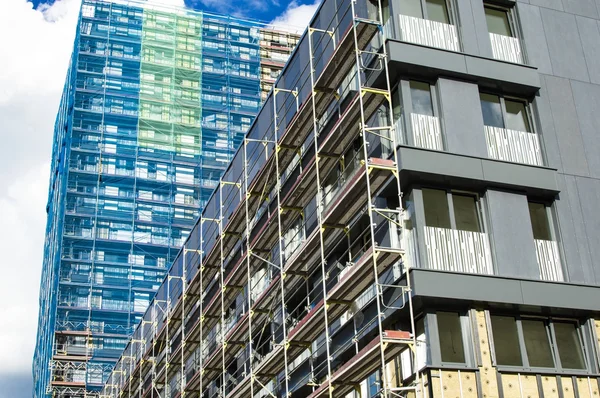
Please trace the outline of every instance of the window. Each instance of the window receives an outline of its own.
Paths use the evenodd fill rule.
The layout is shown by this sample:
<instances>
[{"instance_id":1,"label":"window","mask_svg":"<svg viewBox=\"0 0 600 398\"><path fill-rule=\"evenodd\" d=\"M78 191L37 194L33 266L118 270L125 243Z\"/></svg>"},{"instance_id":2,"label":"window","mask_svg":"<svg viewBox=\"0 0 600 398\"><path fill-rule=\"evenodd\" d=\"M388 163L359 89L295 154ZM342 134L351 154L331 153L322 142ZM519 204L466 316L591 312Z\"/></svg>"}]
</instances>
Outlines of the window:
<instances>
[{"instance_id":1,"label":"window","mask_svg":"<svg viewBox=\"0 0 600 398\"><path fill-rule=\"evenodd\" d=\"M480 93L480 99L484 124L488 126L503 128L520 131L528 132L532 132L529 119L527 102L515 99L507 99L492 94Z\"/></svg>"},{"instance_id":2,"label":"window","mask_svg":"<svg viewBox=\"0 0 600 398\"><path fill-rule=\"evenodd\" d=\"M428 83L415 81L410 81L410 90L412 109L412 113L421 114L430 116L434 116L433 103L432 98L431 87Z\"/></svg>"},{"instance_id":3,"label":"window","mask_svg":"<svg viewBox=\"0 0 600 398\"><path fill-rule=\"evenodd\" d=\"M513 366L531 368L544 368L586 370L587 366L585 355L582 331L578 323L574 321L537 318L491 315L491 322L496 362L499 366Z\"/></svg>"},{"instance_id":4,"label":"window","mask_svg":"<svg viewBox=\"0 0 600 398\"><path fill-rule=\"evenodd\" d=\"M465 363L465 356L461 323L460 315L458 313L448 312L437 312L437 322L442 362L461 363Z\"/></svg>"},{"instance_id":5,"label":"window","mask_svg":"<svg viewBox=\"0 0 600 398\"><path fill-rule=\"evenodd\" d=\"M552 240L552 236L548 216L548 210L544 204L532 202L528 202L529 211L531 223L533 231L534 239L545 240Z\"/></svg>"},{"instance_id":6,"label":"window","mask_svg":"<svg viewBox=\"0 0 600 398\"><path fill-rule=\"evenodd\" d=\"M401 12L402 14L418 18L427 19L447 24L450 24L450 14L448 5L445 0L409 0L402 2L402 7Z\"/></svg>"},{"instance_id":7,"label":"window","mask_svg":"<svg viewBox=\"0 0 600 398\"><path fill-rule=\"evenodd\" d=\"M509 11L505 9L498 8L494 7L486 6L484 8L489 33L491 33L506 36L513 37L513 30L510 23Z\"/></svg>"},{"instance_id":8,"label":"window","mask_svg":"<svg viewBox=\"0 0 600 398\"><path fill-rule=\"evenodd\" d=\"M426 188L422 190L426 225L432 227L455 229L474 232L482 232L483 229L478 200L475 194L448 192L443 190L431 189Z\"/></svg>"}]
</instances>

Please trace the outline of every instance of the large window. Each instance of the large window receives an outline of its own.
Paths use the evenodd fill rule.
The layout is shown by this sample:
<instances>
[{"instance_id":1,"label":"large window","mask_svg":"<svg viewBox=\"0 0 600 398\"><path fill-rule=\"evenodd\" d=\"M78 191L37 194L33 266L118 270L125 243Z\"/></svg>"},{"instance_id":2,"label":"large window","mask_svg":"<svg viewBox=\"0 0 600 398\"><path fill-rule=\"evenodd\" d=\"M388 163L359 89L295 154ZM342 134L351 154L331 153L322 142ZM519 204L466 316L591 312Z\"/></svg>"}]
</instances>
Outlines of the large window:
<instances>
[{"instance_id":1,"label":"large window","mask_svg":"<svg viewBox=\"0 0 600 398\"><path fill-rule=\"evenodd\" d=\"M478 199L476 195L465 193L449 192L444 190L430 189L426 188L422 190L425 215L425 222L426 226L442 228L448 228L476 232L482 232L483 228Z\"/></svg>"},{"instance_id":2,"label":"large window","mask_svg":"<svg viewBox=\"0 0 600 398\"><path fill-rule=\"evenodd\" d=\"M512 37L514 36L512 26L511 26L509 10L486 5L484 8L485 12L486 20L489 32L500 35Z\"/></svg>"},{"instance_id":3,"label":"large window","mask_svg":"<svg viewBox=\"0 0 600 398\"><path fill-rule=\"evenodd\" d=\"M412 113L421 114L430 116L434 116L434 111L431 87L428 83L424 82L414 81L410 81L410 89L412 109Z\"/></svg>"},{"instance_id":4,"label":"large window","mask_svg":"<svg viewBox=\"0 0 600 398\"><path fill-rule=\"evenodd\" d=\"M527 102L522 100L504 98L496 95L485 93L480 93L480 99L484 124L488 126L503 128L520 131L528 132L532 132L530 120L528 113L528 109Z\"/></svg>"},{"instance_id":5,"label":"large window","mask_svg":"<svg viewBox=\"0 0 600 398\"><path fill-rule=\"evenodd\" d=\"M465 354L463 340L463 334L460 315L459 313L449 312L437 312L437 322L439 339L441 354L441 361L447 363L465 363Z\"/></svg>"},{"instance_id":6,"label":"large window","mask_svg":"<svg viewBox=\"0 0 600 398\"><path fill-rule=\"evenodd\" d=\"M550 227L549 215L547 207L543 203L528 202L529 212L533 231L534 239L543 240L553 240Z\"/></svg>"},{"instance_id":7,"label":"large window","mask_svg":"<svg viewBox=\"0 0 600 398\"><path fill-rule=\"evenodd\" d=\"M491 315L491 323L496 363L500 366L511 366L529 368L551 368L561 370L583 370L587 368L582 330L576 321L546 319L548 318L533 318Z\"/></svg>"},{"instance_id":8,"label":"large window","mask_svg":"<svg viewBox=\"0 0 600 398\"><path fill-rule=\"evenodd\" d=\"M451 23L448 3L444 0L407 0L401 2L401 13L413 17L427 19L447 24Z\"/></svg>"}]
</instances>

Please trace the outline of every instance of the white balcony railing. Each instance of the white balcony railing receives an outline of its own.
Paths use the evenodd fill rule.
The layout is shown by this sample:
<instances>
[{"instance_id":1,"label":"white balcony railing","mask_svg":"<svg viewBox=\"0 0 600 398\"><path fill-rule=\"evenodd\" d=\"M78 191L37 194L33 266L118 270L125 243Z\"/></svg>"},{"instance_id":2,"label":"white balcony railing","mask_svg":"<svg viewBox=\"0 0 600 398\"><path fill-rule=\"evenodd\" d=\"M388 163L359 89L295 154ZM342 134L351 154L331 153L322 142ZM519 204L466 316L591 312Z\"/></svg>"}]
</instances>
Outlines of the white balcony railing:
<instances>
[{"instance_id":1,"label":"white balcony railing","mask_svg":"<svg viewBox=\"0 0 600 398\"><path fill-rule=\"evenodd\" d=\"M489 241L485 233L425 226L425 242L427 253L429 268L444 271L492 275L493 271Z\"/></svg>"},{"instance_id":2,"label":"white balcony railing","mask_svg":"<svg viewBox=\"0 0 600 398\"><path fill-rule=\"evenodd\" d=\"M488 154L491 158L506 161L536 165L543 165L540 143L538 135L534 133L513 130L490 126L484 126L485 133L488 151Z\"/></svg>"},{"instance_id":3,"label":"white balcony railing","mask_svg":"<svg viewBox=\"0 0 600 398\"><path fill-rule=\"evenodd\" d=\"M452 51L459 52L460 50L457 27L454 25L442 23L435 21L403 15L399 15L400 40L426 46L439 48Z\"/></svg>"},{"instance_id":4,"label":"white balcony railing","mask_svg":"<svg viewBox=\"0 0 600 398\"><path fill-rule=\"evenodd\" d=\"M418 147L436 150L443 150L443 145L441 131L440 122L438 117L413 113L411 116L412 130L413 128L414 145Z\"/></svg>"},{"instance_id":5,"label":"white balcony railing","mask_svg":"<svg viewBox=\"0 0 600 398\"><path fill-rule=\"evenodd\" d=\"M489 33L493 55L494 58L500 60L514 63L523 64L524 62L523 56L519 39L514 37Z\"/></svg>"},{"instance_id":6,"label":"white balcony railing","mask_svg":"<svg viewBox=\"0 0 600 398\"><path fill-rule=\"evenodd\" d=\"M565 280L564 279L562 268L557 242L554 241L535 239L536 255L539 267L541 280L556 281L560 282Z\"/></svg>"}]
</instances>

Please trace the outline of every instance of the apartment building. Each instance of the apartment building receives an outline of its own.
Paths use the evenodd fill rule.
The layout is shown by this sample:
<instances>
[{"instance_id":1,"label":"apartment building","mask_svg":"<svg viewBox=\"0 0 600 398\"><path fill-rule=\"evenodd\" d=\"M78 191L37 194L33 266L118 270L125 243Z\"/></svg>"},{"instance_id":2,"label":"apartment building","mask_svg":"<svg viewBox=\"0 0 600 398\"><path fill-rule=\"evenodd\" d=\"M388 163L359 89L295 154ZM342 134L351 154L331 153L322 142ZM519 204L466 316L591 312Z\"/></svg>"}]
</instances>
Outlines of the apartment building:
<instances>
[{"instance_id":1,"label":"apartment building","mask_svg":"<svg viewBox=\"0 0 600 398\"><path fill-rule=\"evenodd\" d=\"M599 4L586 0L519 1L445 0L324 0L200 217L101 393L101 397L462 397L593 397L599 394L600 273L593 261L600 237L598 151L600 143Z\"/></svg>"},{"instance_id":2,"label":"apartment building","mask_svg":"<svg viewBox=\"0 0 600 398\"><path fill-rule=\"evenodd\" d=\"M165 8L143 2L83 0L81 7L73 53L55 127L48 207L48 219L41 287L38 335L33 370L36 397L71 397L94 396L106 380L199 214L257 113L278 72L293 49L298 37L258 22L182 9Z\"/></svg>"}]
</instances>

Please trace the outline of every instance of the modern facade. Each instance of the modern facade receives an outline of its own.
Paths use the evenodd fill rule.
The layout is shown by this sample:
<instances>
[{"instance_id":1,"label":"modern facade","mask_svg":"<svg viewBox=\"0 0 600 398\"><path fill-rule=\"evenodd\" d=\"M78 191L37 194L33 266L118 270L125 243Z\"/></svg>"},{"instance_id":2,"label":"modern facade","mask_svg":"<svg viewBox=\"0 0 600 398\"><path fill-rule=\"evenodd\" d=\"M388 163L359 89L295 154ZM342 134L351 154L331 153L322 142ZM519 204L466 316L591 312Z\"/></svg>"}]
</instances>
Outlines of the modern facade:
<instances>
[{"instance_id":1,"label":"modern facade","mask_svg":"<svg viewBox=\"0 0 600 398\"><path fill-rule=\"evenodd\" d=\"M600 145L599 4L585 0L522 1L444 0L324 0L192 231L102 391L101 397L380 397L475 398L592 397L599 396L600 270L593 260L600 247L600 216L596 209L600 192L598 149Z\"/></svg>"},{"instance_id":2,"label":"modern facade","mask_svg":"<svg viewBox=\"0 0 600 398\"><path fill-rule=\"evenodd\" d=\"M297 35L279 31L262 23L192 11L163 8L139 2L83 0L73 53L55 127L48 207L48 219L40 297L38 336L33 368L36 397L68 397L91 396L101 388L183 243L239 144L298 39Z\"/></svg>"}]
</instances>

